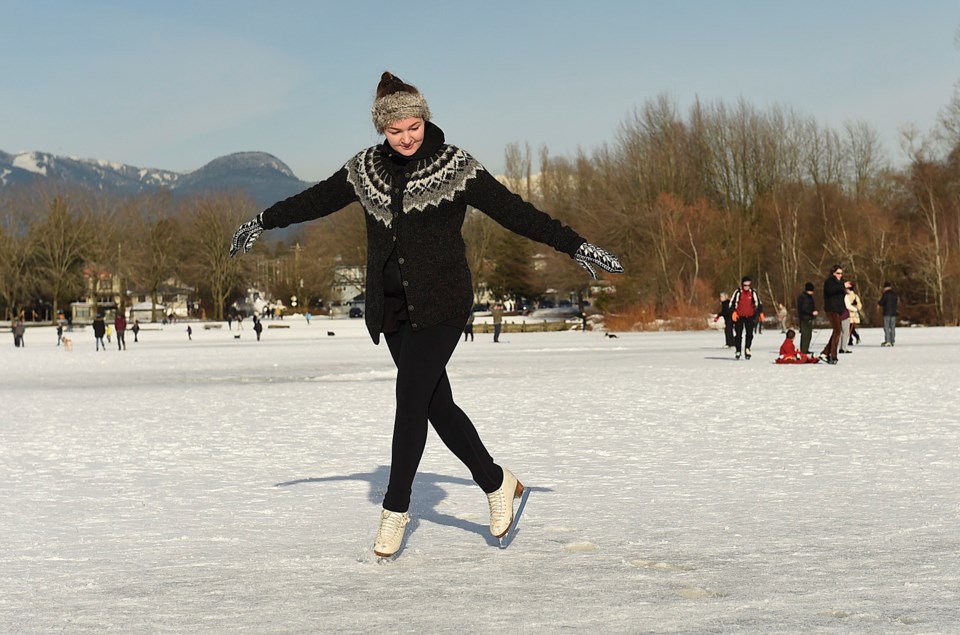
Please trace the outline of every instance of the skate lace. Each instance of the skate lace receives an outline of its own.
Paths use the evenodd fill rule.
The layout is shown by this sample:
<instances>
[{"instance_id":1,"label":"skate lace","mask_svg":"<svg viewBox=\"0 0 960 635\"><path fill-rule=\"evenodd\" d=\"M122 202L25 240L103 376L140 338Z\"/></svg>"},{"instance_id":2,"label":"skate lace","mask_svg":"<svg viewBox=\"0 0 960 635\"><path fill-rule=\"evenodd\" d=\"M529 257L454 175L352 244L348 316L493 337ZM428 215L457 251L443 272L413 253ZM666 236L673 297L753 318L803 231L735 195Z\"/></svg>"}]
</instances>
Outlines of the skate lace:
<instances>
[{"instance_id":1,"label":"skate lace","mask_svg":"<svg viewBox=\"0 0 960 635\"><path fill-rule=\"evenodd\" d=\"M506 499L502 488L497 491L488 495L488 501L491 518L499 518L505 514L506 506Z\"/></svg>"},{"instance_id":2,"label":"skate lace","mask_svg":"<svg viewBox=\"0 0 960 635\"><path fill-rule=\"evenodd\" d=\"M382 513L380 526L378 531L377 542L388 542L394 539L397 533L401 531L406 524L408 516L403 513L390 512L386 511Z\"/></svg>"}]
</instances>

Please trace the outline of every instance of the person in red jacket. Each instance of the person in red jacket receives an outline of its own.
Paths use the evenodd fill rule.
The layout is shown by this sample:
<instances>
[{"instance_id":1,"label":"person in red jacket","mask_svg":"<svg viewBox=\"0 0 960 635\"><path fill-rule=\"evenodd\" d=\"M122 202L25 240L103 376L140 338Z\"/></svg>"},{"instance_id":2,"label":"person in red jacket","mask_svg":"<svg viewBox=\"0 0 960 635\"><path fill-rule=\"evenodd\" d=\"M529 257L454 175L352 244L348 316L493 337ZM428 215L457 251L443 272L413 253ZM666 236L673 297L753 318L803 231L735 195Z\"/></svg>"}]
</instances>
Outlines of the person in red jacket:
<instances>
[{"instance_id":1,"label":"person in red jacket","mask_svg":"<svg viewBox=\"0 0 960 635\"><path fill-rule=\"evenodd\" d=\"M785 339L780 348L779 352L779 356L775 363L782 364L807 363L816 363L820 360L817 357L809 355L797 350L794 344L794 340L796 333L793 329L788 329L785 336Z\"/></svg>"},{"instance_id":2,"label":"person in red jacket","mask_svg":"<svg viewBox=\"0 0 960 635\"><path fill-rule=\"evenodd\" d=\"M751 359L751 347L755 328L758 319L763 321L762 306L758 293L752 288L752 279L748 276L744 276L741 281L741 287L734 292L730 302L730 306L735 327L734 345L736 350L735 355L736 359L740 359L742 349L746 359ZM744 336L744 331L746 335L745 348L742 348Z\"/></svg>"},{"instance_id":3,"label":"person in red jacket","mask_svg":"<svg viewBox=\"0 0 960 635\"><path fill-rule=\"evenodd\" d=\"M118 350L126 350L125 342L126 320L121 309L116 315L114 321L114 326L117 336Z\"/></svg>"}]
</instances>

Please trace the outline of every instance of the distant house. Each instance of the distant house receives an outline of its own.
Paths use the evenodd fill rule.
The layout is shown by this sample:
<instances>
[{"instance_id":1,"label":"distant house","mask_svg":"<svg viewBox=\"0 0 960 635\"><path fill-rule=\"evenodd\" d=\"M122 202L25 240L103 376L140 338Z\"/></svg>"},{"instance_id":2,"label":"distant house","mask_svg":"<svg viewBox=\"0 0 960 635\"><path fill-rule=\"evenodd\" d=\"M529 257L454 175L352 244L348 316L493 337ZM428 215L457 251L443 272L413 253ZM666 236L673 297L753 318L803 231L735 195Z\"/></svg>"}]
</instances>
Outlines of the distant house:
<instances>
[{"instance_id":1,"label":"distant house","mask_svg":"<svg viewBox=\"0 0 960 635\"><path fill-rule=\"evenodd\" d=\"M102 314L110 320L122 302L123 298L122 283L119 275L95 265L91 265L83 269L84 291L79 300L71 303L71 321L75 323L84 324L92 323L97 314Z\"/></svg>"},{"instance_id":2,"label":"distant house","mask_svg":"<svg viewBox=\"0 0 960 635\"><path fill-rule=\"evenodd\" d=\"M172 314L179 318L191 317L196 311L196 291L193 287L187 286L175 278L169 278L158 287L157 292L156 321L162 321L165 316ZM137 313L136 317L142 321L152 321L153 317L154 305L151 291L140 286L128 290L128 297L134 309Z\"/></svg>"}]
</instances>

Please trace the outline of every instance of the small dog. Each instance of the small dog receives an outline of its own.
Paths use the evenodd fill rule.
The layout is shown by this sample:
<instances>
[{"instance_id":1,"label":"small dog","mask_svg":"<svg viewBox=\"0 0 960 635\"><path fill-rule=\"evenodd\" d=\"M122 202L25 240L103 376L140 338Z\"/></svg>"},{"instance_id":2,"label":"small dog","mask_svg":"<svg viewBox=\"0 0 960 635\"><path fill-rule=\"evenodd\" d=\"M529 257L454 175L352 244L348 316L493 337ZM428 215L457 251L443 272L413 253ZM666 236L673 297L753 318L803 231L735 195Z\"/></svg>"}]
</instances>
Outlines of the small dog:
<instances>
[{"instance_id":1,"label":"small dog","mask_svg":"<svg viewBox=\"0 0 960 635\"><path fill-rule=\"evenodd\" d=\"M331 331L327 331L327 336L335 336L335 332Z\"/></svg>"},{"instance_id":2,"label":"small dog","mask_svg":"<svg viewBox=\"0 0 960 635\"><path fill-rule=\"evenodd\" d=\"M610 338L617 338L619 337L615 334L607 332L606 334L605 332L605 337Z\"/></svg>"},{"instance_id":3,"label":"small dog","mask_svg":"<svg viewBox=\"0 0 960 635\"><path fill-rule=\"evenodd\" d=\"M61 342L63 346L65 351L72 351L73 345L72 340L67 337L62 337Z\"/></svg>"}]
</instances>

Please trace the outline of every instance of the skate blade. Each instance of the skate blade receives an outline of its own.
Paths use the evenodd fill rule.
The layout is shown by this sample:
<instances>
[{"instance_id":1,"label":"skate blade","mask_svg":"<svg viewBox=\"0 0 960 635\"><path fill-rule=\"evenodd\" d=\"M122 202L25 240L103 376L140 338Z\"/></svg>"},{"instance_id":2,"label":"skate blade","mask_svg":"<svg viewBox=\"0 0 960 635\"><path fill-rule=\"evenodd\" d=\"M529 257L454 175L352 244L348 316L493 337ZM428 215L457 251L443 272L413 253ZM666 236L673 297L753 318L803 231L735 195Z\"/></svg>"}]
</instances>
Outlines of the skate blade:
<instances>
[{"instance_id":1,"label":"skate blade","mask_svg":"<svg viewBox=\"0 0 960 635\"><path fill-rule=\"evenodd\" d=\"M510 523L505 531L499 535L495 535L493 536L502 542L503 538L509 533L515 523L517 515L515 512ZM525 489L521 482L518 480L515 487L514 499L522 498ZM512 500L511 502L511 508L512 506Z\"/></svg>"},{"instance_id":2,"label":"skate blade","mask_svg":"<svg viewBox=\"0 0 960 635\"><path fill-rule=\"evenodd\" d=\"M505 549L510 545L517 533L519 522L526 505L529 496L530 490L522 487L518 483L518 493L517 497L520 501L510 526L505 534L498 538L500 549Z\"/></svg>"}]
</instances>

